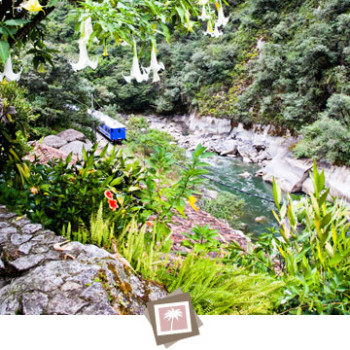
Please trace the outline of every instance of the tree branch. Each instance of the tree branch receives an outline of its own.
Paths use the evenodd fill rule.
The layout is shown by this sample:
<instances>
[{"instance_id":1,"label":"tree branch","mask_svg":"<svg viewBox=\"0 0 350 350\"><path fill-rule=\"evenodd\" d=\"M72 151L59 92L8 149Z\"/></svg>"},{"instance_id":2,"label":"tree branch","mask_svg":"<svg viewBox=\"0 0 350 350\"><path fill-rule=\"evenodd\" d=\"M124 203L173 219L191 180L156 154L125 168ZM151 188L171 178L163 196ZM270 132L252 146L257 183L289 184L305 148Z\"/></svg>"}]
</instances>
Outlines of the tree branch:
<instances>
[{"instance_id":1,"label":"tree branch","mask_svg":"<svg viewBox=\"0 0 350 350\"><path fill-rule=\"evenodd\" d=\"M20 28L14 36L14 38L10 38L9 41L10 46L12 47L19 41L24 39L34 28L52 12L55 8L54 6L48 8L47 9L46 7L45 12L41 12L36 15L33 19L33 20L26 24L21 28Z\"/></svg>"}]
</instances>

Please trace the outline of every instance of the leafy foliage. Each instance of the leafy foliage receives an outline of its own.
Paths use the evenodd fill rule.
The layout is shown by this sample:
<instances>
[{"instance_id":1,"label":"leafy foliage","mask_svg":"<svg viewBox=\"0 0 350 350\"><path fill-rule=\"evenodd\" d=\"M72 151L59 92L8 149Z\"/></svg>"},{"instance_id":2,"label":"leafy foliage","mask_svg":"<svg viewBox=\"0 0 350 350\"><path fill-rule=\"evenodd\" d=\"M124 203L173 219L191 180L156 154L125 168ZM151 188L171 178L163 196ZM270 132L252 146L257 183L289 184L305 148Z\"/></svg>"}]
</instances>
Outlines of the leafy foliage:
<instances>
[{"instance_id":1,"label":"leafy foliage","mask_svg":"<svg viewBox=\"0 0 350 350\"><path fill-rule=\"evenodd\" d=\"M274 182L274 193L279 213L274 213L279 225L279 235L272 231L261 237L259 241L255 243L255 249L251 248L246 255L238 246L232 246L231 260L248 269L255 272L266 272L285 283L278 308L278 313L305 314L349 314L350 308L349 297L349 277L348 272L350 247L349 228L349 215L348 208L341 202L337 200L333 203L326 202L330 191L325 186L324 172L319 173L315 163L312 177L314 193L298 202L293 201L288 195L286 202L281 205L280 189Z\"/></svg>"},{"instance_id":2,"label":"leafy foliage","mask_svg":"<svg viewBox=\"0 0 350 350\"><path fill-rule=\"evenodd\" d=\"M158 276L165 284L171 292L179 288L184 292L190 293L193 306L198 314L222 315L223 314L269 314L273 313L274 305L278 297L282 282L274 281L272 278L262 274L248 274L242 269L233 266L223 264L220 259L209 259L204 256L191 254L186 257L184 261L178 260L170 270L170 273L164 271Z\"/></svg>"},{"instance_id":3,"label":"leafy foliage","mask_svg":"<svg viewBox=\"0 0 350 350\"><path fill-rule=\"evenodd\" d=\"M0 174L14 186L18 187L19 185L24 183L25 178L29 177L29 169L27 165L22 159L25 154L27 147L26 142L29 129L29 122L35 120L32 107L24 98L24 90L19 88L15 83L5 83L0 85Z\"/></svg>"},{"instance_id":4,"label":"leafy foliage","mask_svg":"<svg viewBox=\"0 0 350 350\"><path fill-rule=\"evenodd\" d=\"M294 149L296 156L318 159L326 158L335 164L341 164L350 165L350 129L343 125L340 121L331 119L325 116L319 120L312 124L303 128L302 133L303 137L302 141L297 144Z\"/></svg>"}]
</instances>

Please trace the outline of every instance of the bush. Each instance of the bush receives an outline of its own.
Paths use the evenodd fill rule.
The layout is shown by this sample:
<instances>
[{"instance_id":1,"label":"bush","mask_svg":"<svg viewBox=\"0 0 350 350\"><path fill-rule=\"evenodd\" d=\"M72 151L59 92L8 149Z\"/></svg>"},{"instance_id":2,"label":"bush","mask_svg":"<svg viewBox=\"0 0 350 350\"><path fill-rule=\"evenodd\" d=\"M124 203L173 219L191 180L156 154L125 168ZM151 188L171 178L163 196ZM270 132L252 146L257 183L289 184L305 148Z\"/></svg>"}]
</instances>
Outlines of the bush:
<instances>
[{"instance_id":1,"label":"bush","mask_svg":"<svg viewBox=\"0 0 350 350\"><path fill-rule=\"evenodd\" d=\"M325 158L329 160L334 164L341 164L350 165L350 130L339 121L323 116L322 118L311 125L303 128L302 131L303 139L294 147L294 152L297 157L305 157L317 159Z\"/></svg>"},{"instance_id":2,"label":"bush","mask_svg":"<svg viewBox=\"0 0 350 350\"><path fill-rule=\"evenodd\" d=\"M25 96L25 90L18 87L17 83L8 83L6 81L0 85L0 174L13 186L19 187L23 184L25 179L29 174L29 170L27 165L22 159L27 149L26 141L29 133L29 123L37 118L33 114L31 104L26 101Z\"/></svg>"},{"instance_id":3,"label":"bush","mask_svg":"<svg viewBox=\"0 0 350 350\"><path fill-rule=\"evenodd\" d=\"M133 150L146 156L150 156L151 154L156 152L160 149L167 154L172 154L174 160L178 162L184 162L185 158L185 150L177 146L172 136L166 132L155 129L150 128L148 123L145 117L141 116L136 116L132 115L129 119L127 124L128 132L126 145L127 145Z\"/></svg>"},{"instance_id":4,"label":"bush","mask_svg":"<svg viewBox=\"0 0 350 350\"><path fill-rule=\"evenodd\" d=\"M98 145L95 145L90 152L83 154L83 159L76 162L71 166L70 162L72 154L65 161L51 162L47 165L34 164L31 170L31 174L27 181L27 187L32 192L25 203L17 203L18 207L32 219L59 233L63 226L71 225L72 232L82 227L89 228L91 214L97 211L107 189L113 190L116 197L118 210L114 212L108 209L108 202L104 203L105 212L112 216L116 224L116 231L121 230L125 222L129 220L133 215L138 214L141 219L144 208L139 206L140 202L140 182L147 176L137 160L132 161L127 164L122 152L114 150L107 157L106 153L107 148L99 155L95 154Z\"/></svg>"}]
</instances>

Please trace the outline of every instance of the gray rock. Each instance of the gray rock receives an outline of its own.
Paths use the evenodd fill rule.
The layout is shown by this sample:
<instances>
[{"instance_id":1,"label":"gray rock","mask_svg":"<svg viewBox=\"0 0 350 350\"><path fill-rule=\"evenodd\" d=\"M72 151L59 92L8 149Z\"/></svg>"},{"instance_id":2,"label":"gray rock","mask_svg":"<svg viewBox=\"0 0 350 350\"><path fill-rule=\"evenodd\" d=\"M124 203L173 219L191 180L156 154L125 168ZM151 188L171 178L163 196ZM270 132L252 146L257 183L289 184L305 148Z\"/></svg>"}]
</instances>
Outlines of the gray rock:
<instances>
[{"instance_id":1,"label":"gray rock","mask_svg":"<svg viewBox=\"0 0 350 350\"><path fill-rule=\"evenodd\" d=\"M231 155L235 155L237 154L238 146L238 141L234 140L227 140L222 144L221 148L218 149L219 152L218 153L223 156Z\"/></svg>"},{"instance_id":2,"label":"gray rock","mask_svg":"<svg viewBox=\"0 0 350 350\"><path fill-rule=\"evenodd\" d=\"M116 309L113 308L109 305L102 304L98 303L100 304L92 304L88 306L81 309L77 314L78 315L117 315L119 314Z\"/></svg>"},{"instance_id":3,"label":"gray rock","mask_svg":"<svg viewBox=\"0 0 350 350\"><path fill-rule=\"evenodd\" d=\"M22 271L27 270L37 265L42 261L44 260L45 256L40 254L36 255L25 256L12 261L8 263L17 269L17 270Z\"/></svg>"},{"instance_id":4,"label":"gray rock","mask_svg":"<svg viewBox=\"0 0 350 350\"><path fill-rule=\"evenodd\" d=\"M22 244L18 249L18 251L24 254L28 254L30 251L33 245L33 243L29 242ZM12 237L11 238L12 240Z\"/></svg>"},{"instance_id":5,"label":"gray rock","mask_svg":"<svg viewBox=\"0 0 350 350\"><path fill-rule=\"evenodd\" d=\"M32 251L35 254L41 254L45 253L49 251L49 247L45 246L35 246Z\"/></svg>"},{"instance_id":6,"label":"gray rock","mask_svg":"<svg viewBox=\"0 0 350 350\"><path fill-rule=\"evenodd\" d=\"M61 151L67 153L67 154L72 153L75 155L79 156L77 157L82 157L82 152L84 147L86 151L87 151L91 149L91 146L80 141L73 141L64 146L60 148Z\"/></svg>"},{"instance_id":7,"label":"gray rock","mask_svg":"<svg viewBox=\"0 0 350 350\"><path fill-rule=\"evenodd\" d=\"M82 288L81 284L80 284L73 282L69 281L65 283L64 283L61 288L62 291L69 291L78 290Z\"/></svg>"},{"instance_id":8,"label":"gray rock","mask_svg":"<svg viewBox=\"0 0 350 350\"><path fill-rule=\"evenodd\" d=\"M15 315L20 313L21 311L21 306L19 300L15 297L17 296L8 296L5 298L1 298L1 292L0 294L0 301L1 299L0 308L0 315ZM1 291L5 290L8 287L6 286L0 290Z\"/></svg>"},{"instance_id":9,"label":"gray rock","mask_svg":"<svg viewBox=\"0 0 350 350\"><path fill-rule=\"evenodd\" d=\"M263 180L272 183L273 177L280 186L282 190L290 193L301 192L303 184L309 175L309 171L312 166L312 161L308 160L304 161L292 158L288 154L288 150L286 150L269 162L260 172L263 176Z\"/></svg>"},{"instance_id":10,"label":"gray rock","mask_svg":"<svg viewBox=\"0 0 350 350\"><path fill-rule=\"evenodd\" d=\"M44 138L42 143L50 147L56 148L58 149L62 147L67 144L67 140L61 137L53 135L49 135Z\"/></svg>"},{"instance_id":11,"label":"gray rock","mask_svg":"<svg viewBox=\"0 0 350 350\"><path fill-rule=\"evenodd\" d=\"M6 235L6 236L10 234L16 233L19 231L14 227L12 227L8 226L10 227L5 227L1 229L0 230L0 235Z\"/></svg>"},{"instance_id":12,"label":"gray rock","mask_svg":"<svg viewBox=\"0 0 350 350\"><path fill-rule=\"evenodd\" d=\"M85 140L86 138L84 134L76 130L72 129L68 129L56 135L68 142L71 142L79 140L80 141Z\"/></svg>"},{"instance_id":13,"label":"gray rock","mask_svg":"<svg viewBox=\"0 0 350 350\"><path fill-rule=\"evenodd\" d=\"M14 213L9 212L5 211L7 212L0 212L0 219L3 220L9 219L14 217L17 215Z\"/></svg>"},{"instance_id":14,"label":"gray rock","mask_svg":"<svg viewBox=\"0 0 350 350\"><path fill-rule=\"evenodd\" d=\"M10 225L8 222L0 222L0 229L7 227Z\"/></svg>"},{"instance_id":15,"label":"gray rock","mask_svg":"<svg viewBox=\"0 0 350 350\"><path fill-rule=\"evenodd\" d=\"M5 266L2 260L0 258L0 269L4 269L5 267Z\"/></svg>"},{"instance_id":16,"label":"gray rock","mask_svg":"<svg viewBox=\"0 0 350 350\"><path fill-rule=\"evenodd\" d=\"M239 144L237 148L237 150L239 154L243 159L243 161L247 163L251 163L253 158L257 156L257 152L255 148L250 144Z\"/></svg>"},{"instance_id":17,"label":"gray rock","mask_svg":"<svg viewBox=\"0 0 350 350\"><path fill-rule=\"evenodd\" d=\"M26 315L41 315L46 307L48 303L49 299L47 295L38 291L34 291L32 292L23 294L22 301L23 309L23 313Z\"/></svg>"},{"instance_id":18,"label":"gray rock","mask_svg":"<svg viewBox=\"0 0 350 350\"><path fill-rule=\"evenodd\" d=\"M8 236L12 234L16 233L19 231L14 227L11 226L7 227L0 229L0 244L1 244L5 243L8 239Z\"/></svg>"},{"instance_id":19,"label":"gray rock","mask_svg":"<svg viewBox=\"0 0 350 350\"><path fill-rule=\"evenodd\" d=\"M26 242L30 240L33 236L29 234L14 234L11 236L11 240L12 244L17 245L21 245L21 244Z\"/></svg>"},{"instance_id":20,"label":"gray rock","mask_svg":"<svg viewBox=\"0 0 350 350\"><path fill-rule=\"evenodd\" d=\"M22 227L26 225L31 223L31 221L29 219L25 218L16 218L11 221L11 223L18 227Z\"/></svg>"},{"instance_id":21,"label":"gray rock","mask_svg":"<svg viewBox=\"0 0 350 350\"><path fill-rule=\"evenodd\" d=\"M22 229L22 233L27 234L32 234L42 229L42 225L38 224L29 224L25 225Z\"/></svg>"},{"instance_id":22,"label":"gray rock","mask_svg":"<svg viewBox=\"0 0 350 350\"><path fill-rule=\"evenodd\" d=\"M201 192L201 196L208 199L212 200L217 198L218 197L218 193L217 191L204 188L202 188Z\"/></svg>"},{"instance_id":23,"label":"gray rock","mask_svg":"<svg viewBox=\"0 0 350 350\"><path fill-rule=\"evenodd\" d=\"M47 313L53 315L72 315L76 314L79 310L88 305L88 302L84 300L79 298L77 294L73 292L62 292L55 294L53 298L49 300L47 307Z\"/></svg>"},{"instance_id":24,"label":"gray rock","mask_svg":"<svg viewBox=\"0 0 350 350\"><path fill-rule=\"evenodd\" d=\"M242 177L247 179L247 178L251 177L251 174L249 172L245 172L238 175L238 176Z\"/></svg>"},{"instance_id":25,"label":"gray rock","mask_svg":"<svg viewBox=\"0 0 350 350\"><path fill-rule=\"evenodd\" d=\"M262 223L267 221L267 217L263 216L259 216L261 217L256 217L254 221L257 223Z\"/></svg>"}]
</instances>

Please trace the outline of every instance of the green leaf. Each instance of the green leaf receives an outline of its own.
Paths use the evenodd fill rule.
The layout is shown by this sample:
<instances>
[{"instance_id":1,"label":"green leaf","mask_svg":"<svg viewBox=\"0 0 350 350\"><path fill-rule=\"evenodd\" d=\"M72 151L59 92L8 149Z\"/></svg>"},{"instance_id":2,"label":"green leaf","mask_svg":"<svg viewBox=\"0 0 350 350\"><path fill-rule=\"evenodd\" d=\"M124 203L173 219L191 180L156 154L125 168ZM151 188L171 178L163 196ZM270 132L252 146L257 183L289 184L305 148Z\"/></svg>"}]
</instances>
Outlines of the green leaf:
<instances>
[{"instance_id":1,"label":"green leaf","mask_svg":"<svg viewBox=\"0 0 350 350\"><path fill-rule=\"evenodd\" d=\"M28 20L18 19L10 19L4 22L7 26L19 26L25 24L29 22Z\"/></svg>"},{"instance_id":2,"label":"green leaf","mask_svg":"<svg viewBox=\"0 0 350 350\"><path fill-rule=\"evenodd\" d=\"M273 179L273 194L276 206L278 209L279 211L280 209L281 197L282 195L281 190L279 186L276 182L274 178Z\"/></svg>"},{"instance_id":3,"label":"green leaf","mask_svg":"<svg viewBox=\"0 0 350 350\"><path fill-rule=\"evenodd\" d=\"M8 59L10 55L10 46L8 42L3 40L0 40L0 59L4 65Z\"/></svg>"},{"instance_id":4,"label":"green leaf","mask_svg":"<svg viewBox=\"0 0 350 350\"><path fill-rule=\"evenodd\" d=\"M119 177L113 180L110 184L110 186L114 187L115 186L119 185L122 181L124 177L125 176L120 176L122 177Z\"/></svg>"}]
</instances>

